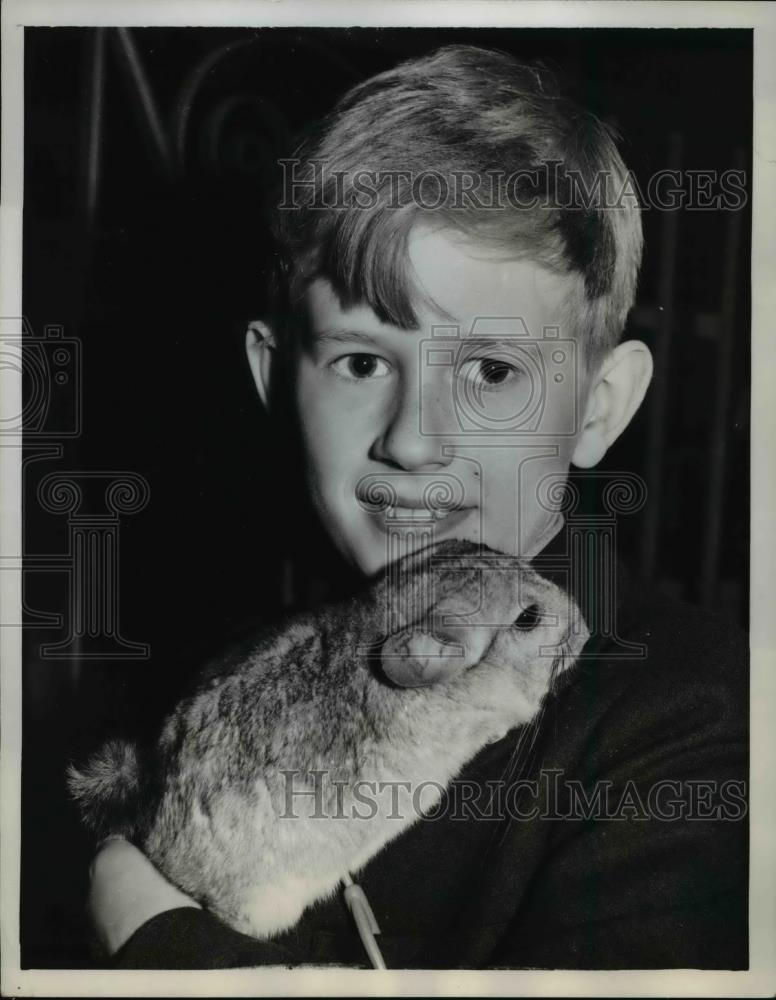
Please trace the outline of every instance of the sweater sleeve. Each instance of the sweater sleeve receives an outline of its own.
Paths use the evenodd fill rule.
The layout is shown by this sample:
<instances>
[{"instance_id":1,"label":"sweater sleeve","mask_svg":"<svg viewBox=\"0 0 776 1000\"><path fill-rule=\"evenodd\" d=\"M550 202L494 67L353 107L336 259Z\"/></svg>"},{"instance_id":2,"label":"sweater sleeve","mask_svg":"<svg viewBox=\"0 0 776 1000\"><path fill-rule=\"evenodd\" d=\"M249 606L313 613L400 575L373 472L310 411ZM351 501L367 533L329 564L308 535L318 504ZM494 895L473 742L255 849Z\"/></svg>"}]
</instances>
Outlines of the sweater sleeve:
<instances>
[{"instance_id":1,"label":"sweater sleeve","mask_svg":"<svg viewBox=\"0 0 776 1000\"><path fill-rule=\"evenodd\" d=\"M595 667L571 700L569 711L579 721L594 695L600 701L607 687L607 669L617 693L579 743L574 778L561 787L558 814L569 818L549 820L548 847L518 913L493 958L496 966L591 969L638 968L694 968L743 969L748 968L747 649L741 636L722 630L699 650L676 633L662 650L657 642L644 666Z\"/></svg>"},{"instance_id":2,"label":"sweater sleeve","mask_svg":"<svg viewBox=\"0 0 776 1000\"><path fill-rule=\"evenodd\" d=\"M298 964L299 958L292 948L270 941L260 941L231 929L207 911L189 907L169 910L159 914L139 927L114 957L114 967L121 969L205 969L250 967L264 965L287 966Z\"/></svg>"}]
</instances>

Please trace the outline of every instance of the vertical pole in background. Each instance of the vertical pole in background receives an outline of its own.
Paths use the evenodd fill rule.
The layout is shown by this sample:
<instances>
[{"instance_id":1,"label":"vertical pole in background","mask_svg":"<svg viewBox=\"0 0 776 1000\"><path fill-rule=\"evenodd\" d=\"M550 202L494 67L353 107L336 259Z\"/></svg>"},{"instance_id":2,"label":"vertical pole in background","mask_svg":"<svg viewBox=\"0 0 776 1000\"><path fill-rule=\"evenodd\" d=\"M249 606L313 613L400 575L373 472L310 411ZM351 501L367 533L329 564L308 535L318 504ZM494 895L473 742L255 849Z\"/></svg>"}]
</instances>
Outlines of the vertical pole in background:
<instances>
[{"instance_id":1,"label":"vertical pole in background","mask_svg":"<svg viewBox=\"0 0 776 1000\"><path fill-rule=\"evenodd\" d=\"M655 367L647 433L647 449L645 471L648 490L648 502L646 507L641 552L641 570L644 580L649 581L655 578L658 562L657 558L661 517L662 481L664 473L664 449L666 416L669 398L668 383L670 344L673 330L676 263L677 256L679 208L664 210L660 246L661 259L658 288L659 317L654 348L654 361ZM673 132L669 138L668 169L678 171L681 167L683 151L682 135Z\"/></svg>"},{"instance_id":2,"label":"vertical pole in background","mask_svg":"<svg viewBox=\"0 0 776 1000\"><path fill-rule=\"evenodd\" d=\"M92 32L88 89L88 112L86 148L85 204L87 228L91 230L95 220L100 188L101 170L101 157L105 76L105 28L95 28Z\"/></svg>"},{"instance_id":3,"label":"vertical pole in background","mask_svg":"<svg viewBox=\"0 0 776 1000\"><path fill-rule=\"evenodd\" d=\"M732 365L738 270L742 231L742 209L733 209L728 215L724 255L720 315L717 333L716 377L714 399L715 403L709 450L709 468L700 580L700 599L704 605L713 605L717 589L723 509L728 430L727 421L732 383ZM734 156L735 169L744 170L744 152L739 147Z\"/></svg>"},{"instance_id":4,"label":"vertical pole in background","mask_svg":"<svg viewBox=\"0 0 776 1000\"><path fill-rule=\"evenodd\" d=\"M172 177L174 170L170 142L166 126L159 108L132 31L126 27L116 28L114 37L118 51L132 86L129 91L133 98L136 110L140 121L150 139L150 145L162 174L167 177Z\"/></svg>"}]
</instances>

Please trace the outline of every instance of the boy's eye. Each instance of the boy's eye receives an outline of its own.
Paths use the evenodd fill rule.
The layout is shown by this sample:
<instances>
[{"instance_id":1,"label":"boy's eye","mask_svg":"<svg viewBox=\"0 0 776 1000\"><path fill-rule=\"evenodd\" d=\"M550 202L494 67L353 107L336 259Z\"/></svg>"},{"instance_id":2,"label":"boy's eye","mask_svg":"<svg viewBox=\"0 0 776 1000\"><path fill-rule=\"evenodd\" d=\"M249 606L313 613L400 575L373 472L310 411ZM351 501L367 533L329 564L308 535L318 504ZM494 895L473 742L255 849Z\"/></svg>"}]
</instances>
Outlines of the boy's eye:
<instances>
[{"instance_id":1,"label":"boy's eye","mask_svg":"<svg viewBox=\"0 0 776 1000\"><path fill-rule=\"evenodd\" d=\"M513 384L521 374L521 369L515 364L503 359L486 357L469 359L458 367L458 376L475 382L479 387L487 390Z\"/></svg>"},{"instance_id":2,"label":"boy's eye","mask_svg":"<svg viewBox=\"0 0 776 1000\"><path fill-rule=\"evenodd\" d=\"M365 380L377 377L383 377L389 373L388 365L381 357L367 353L345 355L332 363L332 368L341 376L353 380Z\"/></svg>"}]
</instances>

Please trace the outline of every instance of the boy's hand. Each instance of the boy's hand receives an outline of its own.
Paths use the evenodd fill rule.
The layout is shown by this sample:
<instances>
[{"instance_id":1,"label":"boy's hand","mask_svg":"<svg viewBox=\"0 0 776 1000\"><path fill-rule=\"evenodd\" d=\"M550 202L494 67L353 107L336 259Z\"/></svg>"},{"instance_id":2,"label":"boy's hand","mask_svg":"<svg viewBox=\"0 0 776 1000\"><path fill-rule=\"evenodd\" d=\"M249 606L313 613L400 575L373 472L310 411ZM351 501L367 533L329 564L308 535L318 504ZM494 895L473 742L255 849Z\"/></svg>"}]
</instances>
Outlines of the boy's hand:
<instances>
[{"instance_id":1,"label":"boy's hand","mask_svg":"<svg viewBox=\"0 0 776 1000\"><path fill-rule=\"evenodd\" d=\"M90 867L90 889L87 908L99 941L108 954L113 955L141 925L161 912L180 907L201 908L197 902L183 893L165 879L140 850L121 837L111 837L103 841Z\"/></svg>"}]
</instances>

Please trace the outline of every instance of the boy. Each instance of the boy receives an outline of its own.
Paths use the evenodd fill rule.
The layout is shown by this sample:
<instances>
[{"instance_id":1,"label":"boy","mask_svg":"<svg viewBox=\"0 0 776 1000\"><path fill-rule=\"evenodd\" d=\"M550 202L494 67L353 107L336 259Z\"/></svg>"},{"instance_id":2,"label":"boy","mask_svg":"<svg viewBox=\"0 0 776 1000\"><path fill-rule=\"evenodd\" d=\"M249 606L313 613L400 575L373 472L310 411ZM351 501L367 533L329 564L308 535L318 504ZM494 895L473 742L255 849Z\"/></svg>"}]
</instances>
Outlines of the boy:
<instances>
[{"instance_id":1,"label":"boy","mask_svg":"<svg viewBox=\"0 0 776 1000\"><path fill-rule=\"evenodd\" d=\"M388 967L746 968L746 713L745 646L710 615L639 593L599 547L583 545L547 497L573 466L593 468L625 428L643 399L652 371L649 350L637 341L618 343L634 296L641 251L640 217L624 165L606 127L558 95L547 77L499 53L456 45L400 66L352 89L284 168L275 221L279 261L269 316L250 325L246 349L259 394L275 418L297 427L310 494L321 523L339 552L366 576L381 572L395 557L420 543L458 537L531 560L574 592L593 634L583 660L547 708L528 748L515 732L481 752L461 776L475 792L466 815L417 824L373 859L359 876L381 926L380 942ZM313 909L291 933L261 943L231 931L162 879L140 852L122 840L111 840L94 859L90 907L99 935L120 966L171 968L313 963L364 964L363 951L339 899ZM527 791L505 818L484 816L485 788L519 781ZM451 510L428 499L428 487L441 484L456 495ZM375 484L389 490L388 512L371 503Z\"/></svg>"}]
</instances>

